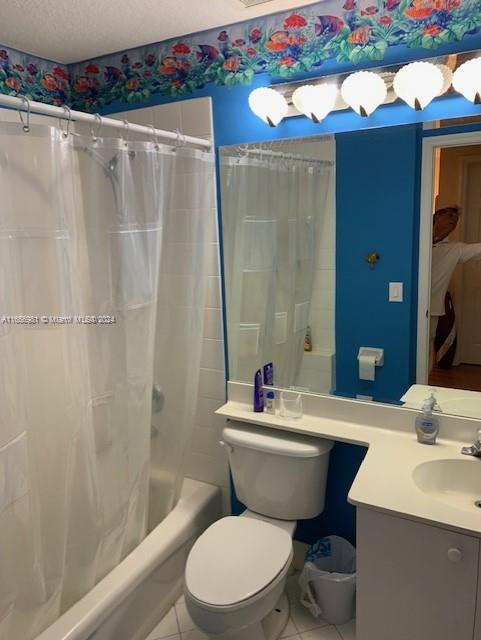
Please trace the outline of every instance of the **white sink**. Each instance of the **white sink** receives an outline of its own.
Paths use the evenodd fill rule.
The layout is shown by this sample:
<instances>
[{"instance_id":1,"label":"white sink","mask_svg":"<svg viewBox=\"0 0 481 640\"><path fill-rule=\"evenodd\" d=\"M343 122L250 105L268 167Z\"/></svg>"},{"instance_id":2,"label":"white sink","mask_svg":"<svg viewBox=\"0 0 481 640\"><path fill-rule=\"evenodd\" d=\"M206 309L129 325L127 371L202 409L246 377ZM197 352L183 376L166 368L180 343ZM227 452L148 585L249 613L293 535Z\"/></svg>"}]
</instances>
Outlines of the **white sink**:
<instances>
[{"instance_id":1,"label":"white sink","mask_svg":"<svg viewBox=\"0 0 481 640\"><path fill-rule=\"evenodd\" d=\"M481 508L475 506L475 501L481 501L481 459L468 458L464 460L456 459L444 459L431 461L420 464L413 470L413 479L418 488L426 494L455 508L473 510L478 509L481 520Z\"/></svg>"},{"instance_id":2,"label":"white sink","mask_svg":"<svg viewBox=\"0 0 481 640\"><path fill-rule=\"evenodd\" d=\"M435 387L434 394L443 413L455 415L460 415L468 417L481 418L481 392L472 391L448 388L444 387ZM416 384L411 386L405 394L400 398L405 407L421 409L424 401L430 394L432 387L425 385L420 385Z\"/></svg>"}]
</instances>

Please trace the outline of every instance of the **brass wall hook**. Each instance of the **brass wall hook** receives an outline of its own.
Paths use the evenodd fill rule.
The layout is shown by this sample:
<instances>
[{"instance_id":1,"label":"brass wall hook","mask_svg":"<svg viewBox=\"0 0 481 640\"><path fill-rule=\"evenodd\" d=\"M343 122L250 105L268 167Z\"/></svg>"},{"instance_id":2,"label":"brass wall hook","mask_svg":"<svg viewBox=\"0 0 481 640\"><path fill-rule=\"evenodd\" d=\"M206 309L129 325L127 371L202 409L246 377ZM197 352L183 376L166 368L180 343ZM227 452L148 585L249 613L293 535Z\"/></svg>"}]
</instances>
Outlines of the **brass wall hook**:
<instances>
[{"instance_id":1,"label":"brass wall hook","mask_svg":"<svg viewBox=\"0 0 481 640\"><path fill-rule=\"evenodd\" d=\"M370 252L366 255L365 259L366 261L369 265L371 269L375 269L374 268L380 259L380 255L376 252Z\"/></svg>"}]
</instances>

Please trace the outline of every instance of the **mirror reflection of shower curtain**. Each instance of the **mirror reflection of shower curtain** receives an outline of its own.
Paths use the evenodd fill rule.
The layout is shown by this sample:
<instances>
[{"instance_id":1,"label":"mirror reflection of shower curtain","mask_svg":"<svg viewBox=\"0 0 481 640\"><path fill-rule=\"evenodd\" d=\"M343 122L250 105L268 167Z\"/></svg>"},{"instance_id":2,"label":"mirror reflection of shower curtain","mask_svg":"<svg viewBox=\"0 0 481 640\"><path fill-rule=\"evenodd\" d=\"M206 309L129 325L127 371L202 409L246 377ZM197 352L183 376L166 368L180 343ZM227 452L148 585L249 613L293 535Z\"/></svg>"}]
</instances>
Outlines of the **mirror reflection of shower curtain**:
<instances>
[{"instance_id":1,"label":"mirror reflection of shower curtain","mask_svg":"<svg viewBox=\"0 0 481 640\"><path fill-rule=\"evenodd\" d=\"M86 593L143 539L147 530L152 392L158 287L164 218L170 186L178 162L170 148L151 144L73 136L66 138L54 127L36 126L26 135L17 124L1 123L0 128L0 187L2 194L0 217L0 640L30 640ZM102 315L107 324L91 322Z\"/></svg>"},{"instance_id":2,"label":"mirror reflection of shower curtain","mask_svg":"<svg viewBox=\"0 0 481 640\"><path fill-rule=\"evenodd\" d=\"M302 358L304 341L308 322L316 264L316 249L318 241L318 226L325 207L329 184L330 164L325 162L312 162L273 155L261 159L250 154L239 157L223 157L222 162L223 226L230 378L234 380L252 380L255 370L267 362L274 361L275 385L288 387L295 385Z\"/></svg>"}]
</instances>

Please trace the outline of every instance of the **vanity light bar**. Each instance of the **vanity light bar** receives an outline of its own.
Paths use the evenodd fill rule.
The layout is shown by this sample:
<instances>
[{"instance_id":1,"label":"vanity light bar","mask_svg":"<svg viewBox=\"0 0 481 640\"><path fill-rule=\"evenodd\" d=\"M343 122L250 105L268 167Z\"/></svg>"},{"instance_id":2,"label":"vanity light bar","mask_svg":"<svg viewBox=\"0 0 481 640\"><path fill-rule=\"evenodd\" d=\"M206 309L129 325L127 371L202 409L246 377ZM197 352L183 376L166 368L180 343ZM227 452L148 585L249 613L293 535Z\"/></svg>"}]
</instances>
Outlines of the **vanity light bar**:
<instances>
[{"instance_id":1,"label":"vanity light bar","mask_svg":"<svg viewBox=\"0 0 481 640\"><path fill-rule=\"evenodd\" d=\"M308 84L300 82L273 84L269 89L276 92L282 98L276 100L278 113L281 105L286 118L303 114L318 123L331 112L351 108L364 118L372 114L380 105L391 104L400 99L416 110L422 110L435 98L448 93L459 93L475 104L481 104L481 58L479 50L473 52L433 58L425 61L418 61L405 65L395 65L350 74L332 75L311 79ZM256 104L255 114L263 110L262 119L270 124L275 119L279 121L278 117L269 118L269 106Z\"/></svg>"}]
</instances>

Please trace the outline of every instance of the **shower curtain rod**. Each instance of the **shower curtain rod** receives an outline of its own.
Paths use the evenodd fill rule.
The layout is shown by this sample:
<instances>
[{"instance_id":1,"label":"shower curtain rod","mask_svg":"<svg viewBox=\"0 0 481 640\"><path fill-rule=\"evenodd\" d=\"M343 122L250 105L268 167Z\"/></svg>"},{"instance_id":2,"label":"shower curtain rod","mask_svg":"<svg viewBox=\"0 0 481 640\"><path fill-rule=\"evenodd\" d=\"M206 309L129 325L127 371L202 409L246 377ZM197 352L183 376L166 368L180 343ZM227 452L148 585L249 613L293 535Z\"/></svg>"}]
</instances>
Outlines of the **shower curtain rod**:
<instances>
[{"instance_id":1,"label":"shower curtain rod","mask_svg":"<svg viewBox=\"0 0 481 640\"><path fill-rule=\"evenodd\" d=\"M39 115L44 115L72 121L85 122L93 125L97 124L98 128L105 126L124 130L125 131L139 133L150 137L162 138L202 147L209 150L212 146L210 141L199 138L181 134L178 132L167 131L147 126L140 125L102 116L98 114L89 114L84 112L72 110L68 107L59 107L30 100L25 97L19 96L10 96L0 94L0 107L2 106Z\"/></svg>"},{"instance_id":2,"label":"shower curtain rod","mask_svg":"<svg viewBox=\"0 0 481 640\"><path fill-rule=\"evenodd\" d=\"M288 159L303 161L312 163L316 163L328 166L332 166L333 162L331 161L314 158L305 157L301 155L295 154L284 153L280 151L275 151L271 149L241 148L241 153L259 155L264 155Z\"/></svg>"}]
</instances>

